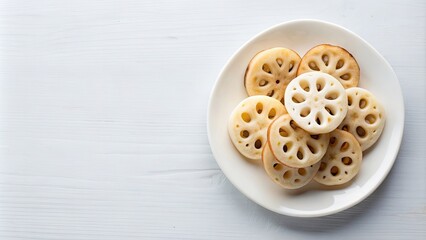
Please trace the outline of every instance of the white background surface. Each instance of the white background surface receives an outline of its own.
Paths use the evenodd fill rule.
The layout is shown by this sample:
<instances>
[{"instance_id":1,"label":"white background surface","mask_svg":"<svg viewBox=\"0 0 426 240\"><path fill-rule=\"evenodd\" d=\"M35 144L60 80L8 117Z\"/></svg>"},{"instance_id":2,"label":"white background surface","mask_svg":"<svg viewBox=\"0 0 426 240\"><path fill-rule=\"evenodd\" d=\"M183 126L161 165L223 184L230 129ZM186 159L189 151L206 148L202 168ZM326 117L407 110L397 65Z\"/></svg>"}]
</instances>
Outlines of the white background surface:
<instances>
[{"instance_id":1,"label":"white background surface","mask_svg":"<svg viewBox=\"0 0 426 240\"><path fill-rule=\"evenodd\" d=\"M243 1L122 1L4 1L0 2L0 239L273 239L334 238L357 239L364 237L375 239L420 239L426 237L426 143L424 139L426 132L426 3L422 1L335 1L258 1L254 3ZM368 41L390 62L399 78L404 93L406 112L405 134L399 155L392 171L380 188L364 202L344 212L324 218L300 219L278 215L262 208L246 198L228 182L212 157L206 135L206 115L208 98L217 75L229 57L248 39L271 25L298 18L314 18L334 22L350 29Z\"/></svg>"}]
</instances>

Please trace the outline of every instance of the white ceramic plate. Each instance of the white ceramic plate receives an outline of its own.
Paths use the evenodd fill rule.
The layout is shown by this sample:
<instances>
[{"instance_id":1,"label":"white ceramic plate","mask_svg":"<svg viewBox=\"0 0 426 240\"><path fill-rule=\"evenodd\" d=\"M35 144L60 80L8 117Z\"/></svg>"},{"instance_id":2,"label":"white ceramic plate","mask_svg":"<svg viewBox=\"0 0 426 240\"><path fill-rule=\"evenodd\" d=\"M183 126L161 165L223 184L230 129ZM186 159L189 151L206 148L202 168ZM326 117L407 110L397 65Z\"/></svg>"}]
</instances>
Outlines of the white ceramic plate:
<instances>
[{"instance_id":1,"label":"white ceramic plate","mask_svg":"<svg viewBox=\"0 0 426 240\"><path fill-rule=\"evenodd\" d=\"M312 217L328 215L344 210L360 202L372 193L384 180L394 163L402 138L404 122L404 111L403 98L398 80L390 65L375 49L364 40L352 32L342 27L330 23L314 20L297 20L280 24L270 28L254 37L240 48L226 64L219 76L211 94L208 112L208 135L213 154L220 167L232 184L251 200L268 209L281 214L302 217ZM386 126L378 142L368 151L364 153L363 165L359 174L352 182L343 188L325 188L316 183L312 183L300 190L292 191L282 189L270 180L259 163L245 159L235 148L229 138L227 128L228 117L235 106L242 100L247 97L243 82L244 74L248 63L255 54L262 50L278 46L290 48L298 52L301 57L312 47L322 43L327 43L342 46L354 55L361 69L360 87L365 88L372 92L383 105L387 114Z\"/></svg>"}]
</instances>

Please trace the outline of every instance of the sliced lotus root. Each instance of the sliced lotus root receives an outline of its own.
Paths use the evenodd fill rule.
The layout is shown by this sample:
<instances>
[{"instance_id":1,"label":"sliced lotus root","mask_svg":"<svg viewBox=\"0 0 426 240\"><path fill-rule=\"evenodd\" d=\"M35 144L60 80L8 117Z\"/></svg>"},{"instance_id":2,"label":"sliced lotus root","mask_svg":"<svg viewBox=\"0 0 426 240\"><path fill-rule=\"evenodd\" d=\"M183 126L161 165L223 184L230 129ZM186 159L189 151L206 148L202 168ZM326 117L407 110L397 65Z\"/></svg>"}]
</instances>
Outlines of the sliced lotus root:
<instances>
[{"instance_id":1,"label":"sliced lotus root","mask_svg":"<svg viewBox=\"0 0 426 240\"><path fill-rule=\"evenodd\" d=\"M283 102L284 91L289 82L296 77L297 69L301 59L299 55L292 50L285 48L278 47L262 51L255 56L248 65L245 76L245 85L248 95L252 96L255 95L264 95L272 97Z\"/></svg>"},{"instance_id":2,"label":"sliced lotus root","mask_svg":"<svg viewBox=\"0 0 426 240\"><path fill-rule=\"evenodd\" d=\"M315 164L309 166L304 168L292 168L285 165L276 160L268 145L263 150L262 159L265 171L272 180L276 183L282 187L286 189L295 189L300 188L310 182L317 172L320 165L320 161Z\"/></svg>"},{"instance_id":3,"label":"sliced lotus root","mask_svg":"<svg viewBox=\"0 0 426 240\"><path fill-rule=\"evenodd\" d=\"M299 126L310 133L315 134L327 133L332 131L338 127L345 117L347 112L347 98L345 90L341 84L332 76L328 74L320 72L309 72L301 75L291 81L286 90L285 97L285 105L289 114Z\"/></svg>"},{"instance_id":4,"label":"sliced lotus root","mask_svg":"<svg viewBox=\"0 0 426 240\"><path fill-rule=\"evenodd\" d=\"M307 167L316 163L322 158L326 151L329 141L329 134L311 135L298 126L291 118L289 114L284 114L272 122L268 130L268 142L273 154L278 161L290 167L299 168Z\"/></svg>"},{"instance_id":5,"label":"sliced lotus root","mask_svg":"<svg viewBox=\"0 0 426 240\"><path fill-rule=\"evenodd\" d=\"M276 99L265 96L253 96L245 99L236 106L230 116L228 124L228 132L233 143L239 152L246 157L255 160L260 160L263 148L266 144L267 140L267 130L270 123L278 117L286 112L285 107Z\"/></svg>"},{"instance_id":6,"label":"sliced lotus root","mask_svg":"<svg viewBox=\"0 0 426 240\"><path fill-rule=\"evenodd\" d=\"M309 50L303 57L299 66L297 74L298 75L308 72L315 71L319 71L327 73L338 79L345 88L348 88L358 86L360 75L360 70L358 65L354 57L347 51L339 46L335 46L327 44L323 44L315 47Z\"/></svg>"},{"instance_id":7,"label":"sliced lotus root","mask_svg":"<svg viewBox=\"0 0 426 240\"><path fill-rule=\"evenodd\" d=\"M337 129L330 133L330 142L326 153L322 159L319 170L314 179L318 182L325 185L338 185L343 184L349 181L359 173L362 161L362 152L361 147L353 135L347 132Z\"/></svg>"},{"instance_id":8,"label":"sliced lotus root","mask_svg":"<svg viewBox=\"0 0 426 240\"><path fill-rule=\"evenodd\" d=\"M357 87L353 88L350 88L346 90L348 101L348 112L345 118L338 128L350 132L359 142L363 151L369 148L377 141L381 134L385 124L385 112L383 107L376 99L372 93L364 89Z\"/></svg>"}]
</instances>

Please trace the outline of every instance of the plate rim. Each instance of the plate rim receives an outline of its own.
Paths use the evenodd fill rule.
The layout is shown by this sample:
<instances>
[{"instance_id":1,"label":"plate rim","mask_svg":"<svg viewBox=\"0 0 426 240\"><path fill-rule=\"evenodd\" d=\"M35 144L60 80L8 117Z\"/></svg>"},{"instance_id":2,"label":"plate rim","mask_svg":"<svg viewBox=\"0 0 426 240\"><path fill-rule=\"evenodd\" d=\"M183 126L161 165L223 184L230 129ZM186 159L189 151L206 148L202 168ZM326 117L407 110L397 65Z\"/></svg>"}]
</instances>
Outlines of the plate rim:
<instances>
[{"instance_id":1,"label":"plate rim","mask_svg":"<svg viewBox=\"0 0 426 240\"><path fill-rule=\"evenodd\" d=\"M271 26L253 36L237 49L228 59L220 71L215 81L209 96L207 111L207 131L208 139L211 151L214 158L221 170L232 185L243 195L252 201L266 209L279 214L294 217L300 217L304 218L328 216L351 208L363 201L373 193L383 182L387 177L395 162L401 146L405 125L405 110L404 97L402 91L400 82L394 70L388 61L369 43L360 36L348 29L337 24L322 20L314 19L310 19L298 19L282 22ZM397 81L397 91L400 95L402 111L401 121L394 130L398 131L397 138L398 136L397 142L393 156L392 156L389 164L385 166L384 173L377 183L371 187L368 191L359 198L349 204L339 207L335 209L318 213L304 212L299 209L298 214L294 212L279 211L264 204L249 196L235 183L229 178L219 160L217 160L215 148L212 144L211 128L210 119L212 116L211 112L212 100L213 95L217 92L218 84L219 81L223 76L225 72L229 67L231 63L240 51L259 37L274 29L279 28L285 25L293 24L296 23L318 23L341 29L349 33L354 37L358 39L372 50L385 64Z\"/></svg>"}]
</instances>

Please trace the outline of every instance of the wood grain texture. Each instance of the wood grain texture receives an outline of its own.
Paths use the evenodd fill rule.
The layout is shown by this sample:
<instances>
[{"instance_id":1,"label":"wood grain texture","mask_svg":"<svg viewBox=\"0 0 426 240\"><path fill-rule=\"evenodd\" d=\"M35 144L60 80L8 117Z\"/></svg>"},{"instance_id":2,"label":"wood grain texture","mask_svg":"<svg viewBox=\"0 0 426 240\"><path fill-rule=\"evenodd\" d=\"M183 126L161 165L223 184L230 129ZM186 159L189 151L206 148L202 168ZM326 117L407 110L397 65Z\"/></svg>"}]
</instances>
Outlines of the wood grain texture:
<instances>
[{"instance_id":1,"label":"wood grain texture","mask_svg":"<svg viewBox=\"0 0 426 240\"><path fill-rule=\"evenodd\" d=\"M341 239L426 239L426 143L424 139L426 132L426 5L425 1L327 1L285 1L267 0L254 2L240 1L145 1L129 0L21 1L1 0L0 5L0 239L259 239ZM246 198L227 181L211 154L206 134L206 116L209 93L220 70L228 59L241 45L255 34L272 25L297 18L314 18L334 22L350 29L364 38L382 53L396 71L404 93L406 112L405 135L396 164L385 182L373 195L357 206L341 213L324 218L300 219L278 215L262 208Z\"/></svg>"}]
</instances>

